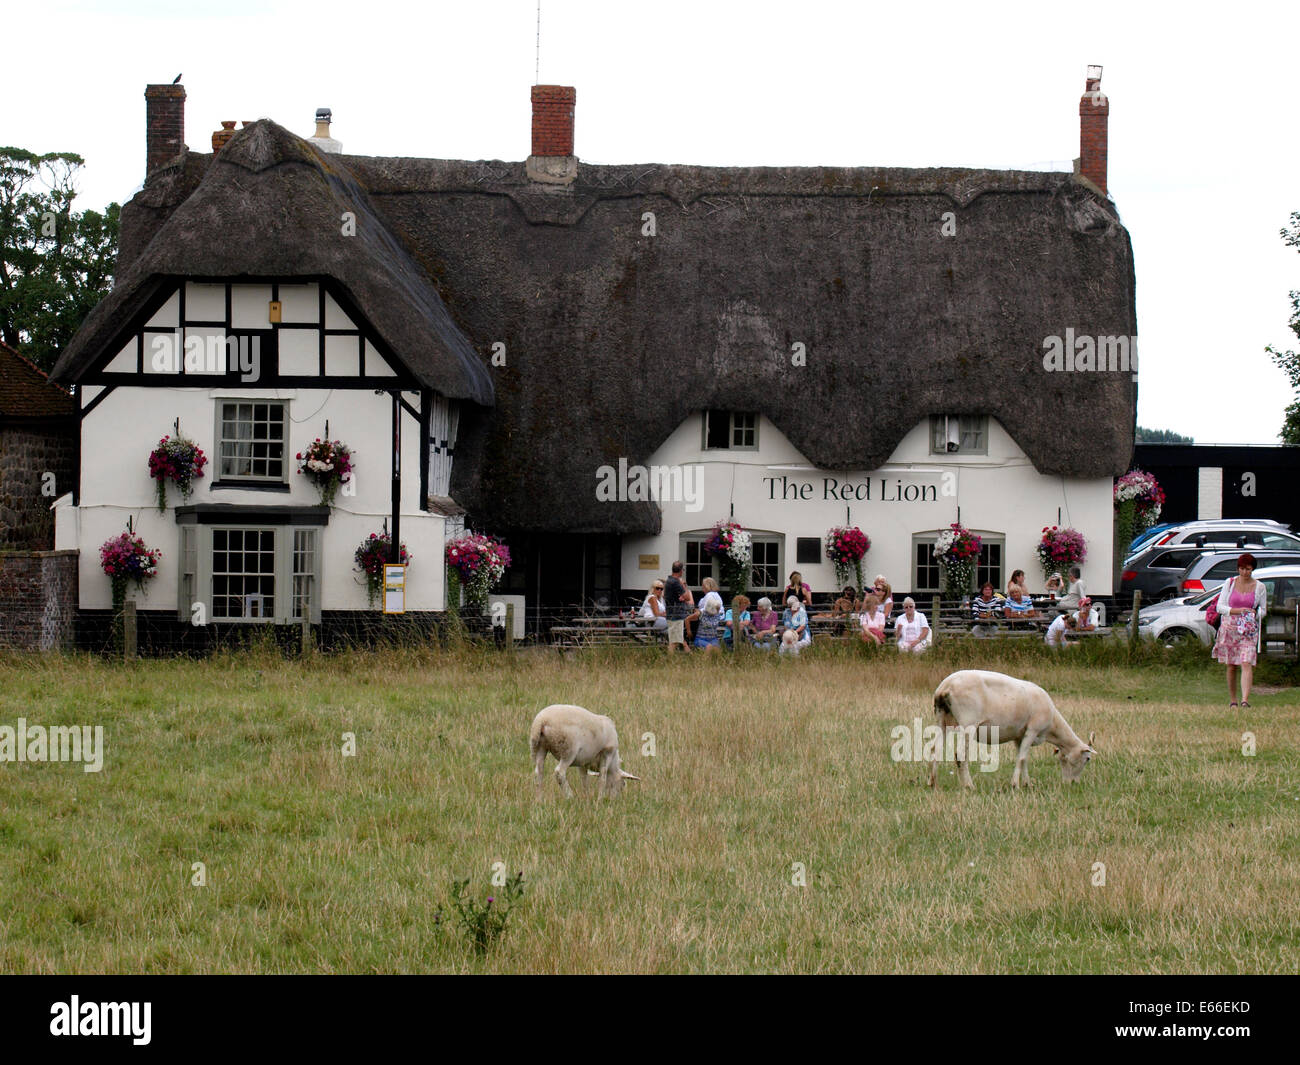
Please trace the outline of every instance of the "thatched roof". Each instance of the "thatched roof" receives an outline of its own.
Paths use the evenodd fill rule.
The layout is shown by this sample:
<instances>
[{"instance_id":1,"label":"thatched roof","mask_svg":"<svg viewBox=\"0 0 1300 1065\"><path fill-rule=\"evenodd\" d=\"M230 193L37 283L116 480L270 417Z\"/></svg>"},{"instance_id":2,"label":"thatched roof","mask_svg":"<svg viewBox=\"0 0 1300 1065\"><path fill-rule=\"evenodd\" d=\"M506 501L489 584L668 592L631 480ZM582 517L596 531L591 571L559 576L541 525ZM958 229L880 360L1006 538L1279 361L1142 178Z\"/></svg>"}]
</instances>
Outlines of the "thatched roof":
<instances>
[{"instance_id":1,"label":"thatched roof","mask_svg":"<svg viewBox=\"0 0 1300 1065\"><path fill-rule=\"evenodd\" d=\"M394 240L375 255L410 256L426 275L487 368L493 344L505 344L506 366L490 368L496 404L463 414L451 490L478 524L569 531L658 531L660 514L654 505L596 502L597 467L645 461L688 415L705 408L763 412L811 462L828 469L875 469L885 462L904 434L930 413L987 413L999 418L1040 472L1078 478L1122 474L1131 456L1137 386L1127 373L1046 373L1043 340L1051 335L1137 335L1131 243L1112 206L1090 186L1064 173L859 168L706 168L674 165L586 166L569 187L533 183L520 163L321 156L303 145L301 165L282 164L273 186L280 238L249 232L221 253L200 248L192 225L161 241L195 199L216 217L242 196L241 139L297 140L265 122L237 134L195 187L192 162L179 160L123 210L123 252L136 255L127 274L162 255L176 272L215 253L262 269L306 259L324 274L348 265L330 258L330 230L296 217L323 179L370 203ZM1094 427L1085 447L1067 442L1078 412ZM158 236L142 253L127 238L128 224ZM656 236L642 236L645 212L655 213ZM807 366L790 364L795 343L806 348ZM941 236L946 211L954 213L956 235ZM373 318L384 300L358 300Z\"/></svg>"},{"instance_id":2,"label":"thatched roof","mask_svg":"<svg viewBox=\"0 0 1300 1065\"><path fill-rule=\"evenodd\" d=\"M242 129L210 164L201 180L158 228L142 251L134 233L124 239L130 265L120 262L114 291L94 310L55 366L54 378L73 380L111 347L125 322L169 279L298 276L323 276L335 279L365 313L387 346L421 383L453 398L491 404L493 383L462 332L455 325L429 279L375 213L363 190L346 170L302 140L268 120ZM179 173L165 177L163 185L184 188L192 169L185 157L178 157ZM341 219L346 211L355 215L355 235L346 234Z\"/></svg>"}]
</instances>

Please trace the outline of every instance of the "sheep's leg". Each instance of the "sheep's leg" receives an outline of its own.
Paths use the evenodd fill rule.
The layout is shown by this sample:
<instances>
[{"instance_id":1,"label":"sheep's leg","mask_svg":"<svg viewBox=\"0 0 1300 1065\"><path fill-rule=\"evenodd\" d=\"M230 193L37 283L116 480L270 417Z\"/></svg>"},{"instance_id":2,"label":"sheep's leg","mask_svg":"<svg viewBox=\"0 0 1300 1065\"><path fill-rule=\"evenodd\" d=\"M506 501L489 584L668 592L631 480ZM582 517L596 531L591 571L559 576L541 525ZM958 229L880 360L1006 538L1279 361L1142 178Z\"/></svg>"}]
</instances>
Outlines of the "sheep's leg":
<instances>
[{"instance_id":1,"label":"sheep's leg","mask_svg":"<svg viewBox=\"0 0 1300 1065\"><path fill-rule=\"evenodd\" d=\"M1034 736L1031 732L1027 731L1019 746L1017 761L1012 781L1013 788L1022 786L1029 787L1029 781L1027 763L1029 753L1033 745Z\"/></svg>"},{"instance_id":2,"label":"sheep's leg","mask_svg":"<svg viewBox=\"0 0 1300 1065\"><path fill-rule=\"evenodd\" d=\"M567 771L572 762L571 754L567 759L560 759L554 772L556 779L564 794L568 798L573 797L573 792L567 780Z\"/></svg>"},{"instance_id":3,"label":"sheep's leg","mask_svg":"<svg viewBox=\"0 0 1300 1065\"><path fill-rule=\"evenodd\" d=\"M967 748L970 741L963 737L954 744L954 759L957 766L959 780L963 786L973 790L974 786L969 770L970 753Z\"/></svg>"},{"instance_id":4,"label":"sheep's leg","mask_svg":"<svg viewBox=\"0 0 1300 1065\"><path fill-rule=\"evenodd\" d=\"M930 771L928 787L932 788L936 787L938 767L943 758L943 752L947 731L947 725L940 715L937 720L937 724L940 729L940 743L930 764Z\"/></svg>"},{"instance_id":5,"label":"sheep's leg","mask_svg":"<svg viewBox=\"0 0 1300 1065\"><path fill-rule=\"evenodd\" d=\"M544 780L543 773L546 756L546 750L540 747L533 752L535 794L537 799L542 799L544 791Z\"/></svg>"}]
</instances>

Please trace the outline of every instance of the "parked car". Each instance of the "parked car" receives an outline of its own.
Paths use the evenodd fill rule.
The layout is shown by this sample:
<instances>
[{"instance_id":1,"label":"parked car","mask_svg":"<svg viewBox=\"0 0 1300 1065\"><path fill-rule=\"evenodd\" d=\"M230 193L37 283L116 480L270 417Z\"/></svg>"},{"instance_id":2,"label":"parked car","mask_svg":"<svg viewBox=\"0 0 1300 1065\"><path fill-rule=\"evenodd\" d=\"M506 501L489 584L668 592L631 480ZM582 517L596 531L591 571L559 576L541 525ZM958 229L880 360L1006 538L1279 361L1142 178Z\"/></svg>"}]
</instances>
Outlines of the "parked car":
<instances>
[{"instance_id":1,"label":"parked car","mask_svg":"<svg viewBox=\"0 0 1300 1065\"><path fill-rule=\"evenodd\" d=\"M1180 589L1183 594L1190 595L1220 587L1226 580L1237 574L1237 560L1241 554L1239 550L1223 551L1203 551L1198 558L1187 567L1180 582ZM1251 552L1256 558L1257 568L1291 565L1300 566L1300 551L1256 551Z\"/></svg>"},{"instance_id":2,"label":"parked car","mask_svg":"<svg viewBox=\"0 0 1300 1065\"><path fill-rule=\"evenodd\" d=\"M1250 550L1254 553L1272 550L1300 550L1300 537L1276 522L1260 519L1225 519L1188 523L1168 529L1125 560L1119 590L1130 593L1140 590L1145 601L1153 601L1181 593L1182 574L1196 559L1204 548L1222 545L1223 549Z\"/></svg>"},{"instance_id":3,"label":"parked car","mask_svg":"<svg viewBox=\"0 0 1300 1065\"><path fill-rule=\"evenodd\" d=\"M1126 557L1136 554L1143 547L1152 544L1162 533L1179 527L1179 523L1166 523L1153 526L1136 535L1130 542Z\"/></svg>"},{"instance_id":4,"label":"parked car","mask_svg":"<svg viewBox=\"0 0 1300 1065\"><path fill-rule=\"evenodd\" d=\"M1213 643L1216 632L1204 619L1211 600L1216 599L1221 589L1216 587L1189 597L1163 603L1140 611L1138 628L1140 636L1156 639L1168 645L1187 640L1198 639L1207 646ZM1266 587L1269 606L1294 609L1300 601L1300 565L1258 567L1253 575ZM1265 637L1280 638L1294 633L1294 621L1284 617L1271 616L1266 619Z\"/></svg>"},{"instance_id":5,"label":"parked car","mask_svg":"<svg viewBox=\"0 0 1300 1065\"><path fill-rule=\"evenodd\" d=\"M1168 645L1195 639L1211 646L1215 637L1215 630L1205 621L1205 614L1209 604L1218 594L1217 588L1189 597L1181 597L1163 602L1150 608L1141 608L1139 616L1138 632L1141 636L1156 639Z\"/></svg>"},{"instance_id":6,"label":"parked car","mask_svg":"<svg viewBox=\"0 0 1300 1065\"><path fill-rule=\"evenodd\" d=\"M1140 543L1139 548L1190 543L1200 545L1216 543L1236 544L1240 538L1245 538L1245 545L1263 547L1284 546L1265 538L1271 536L1281 536L1286 541L1300 542L1300 537L1290 531L1288 526L1270 519L1218 518L1179 523ZM1155 530L1148 530L1148 535Z\"/></svg>"}]
</instances>

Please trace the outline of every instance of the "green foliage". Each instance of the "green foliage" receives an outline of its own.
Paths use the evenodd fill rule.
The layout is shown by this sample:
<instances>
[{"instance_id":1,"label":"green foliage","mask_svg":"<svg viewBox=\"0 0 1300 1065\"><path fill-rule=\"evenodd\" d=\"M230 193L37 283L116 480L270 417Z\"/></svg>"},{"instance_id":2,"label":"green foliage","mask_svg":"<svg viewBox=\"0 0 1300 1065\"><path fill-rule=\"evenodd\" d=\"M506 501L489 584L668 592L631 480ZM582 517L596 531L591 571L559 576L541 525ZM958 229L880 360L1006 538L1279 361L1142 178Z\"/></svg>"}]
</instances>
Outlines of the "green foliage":
<instances>
[{"instance_id":1,"label":"green foliage","mask_svg":"<svg viewBox=\"0 0 1300 1065\"><path fill-rule=\"evenodd\" d=\"M1300 393L1300 353L1290 350L1280 352L1270 345L1266 349L1276 363L1286 374L1293 389ZM1300 445L1300 396L1286 408L1284 424L1279 435L1282 444ZM1292 227L1280 229L1280 234L1287 246L1300 248L1300 212L1293 212L1291 216ZM1289 293L1292 303L1292 315L1289 324L1290 329L1300 338L1300 291L1293 290Z\"/></svg>"},{"instance_id":2,"label":"green foliage","mask_svg":"<svg viewBox=\"0 0 1300 1065\"><path fill-rule=\"evenodd\" d=\"M1182 443L1191 444L1195 443L1194 438L1190 436L1185 436L1171 430L1159 429L1149 429L1138 425L1136 429L1135 443Z\"/></svg>"},{"instance_id":3,"label":"green foliage","mask_svg":"<svg viewBox=\"0 0 1300 1065\"><path fill-rule=\"evenodd\" d=\"M466 895L470 879L453 880L449 897L449 905L456 914L465 933L475 951L480 954L486 954L488 950L506 931L510 912L522 897L524 892L522 870L507 879L499 896L488 896L485 902L481 903Z\"/></svg>"},{"instance_id":4,"label":"green foliage","mask_svg":"<svg viewBox=\"0 0 1300 1065\"><path fill-rule=\"evenodd\" d=\"M85 161L75 153L57 152L39 155L17 147L0 147L0 339L14 348L21 346L25 355L47 372L89 312L111 289L119 229L120 206L113 202L103 212L71 210L76 194L74 177Z\"/></svg>"}]
</instances>

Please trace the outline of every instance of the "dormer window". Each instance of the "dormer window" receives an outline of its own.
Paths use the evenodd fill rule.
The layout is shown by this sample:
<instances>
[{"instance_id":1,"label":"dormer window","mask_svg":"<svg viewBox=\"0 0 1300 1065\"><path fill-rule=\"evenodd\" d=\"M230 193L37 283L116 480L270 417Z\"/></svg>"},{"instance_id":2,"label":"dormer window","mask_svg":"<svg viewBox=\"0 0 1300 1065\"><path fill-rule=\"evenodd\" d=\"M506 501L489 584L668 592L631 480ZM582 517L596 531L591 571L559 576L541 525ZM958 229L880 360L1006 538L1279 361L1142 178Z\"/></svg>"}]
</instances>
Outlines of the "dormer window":
<instances>
[{"instance_id":1,"label":"dormer window","mask_svg":"<svg viewBox=\"0 0 1300 1065\"><path fill-rule=\"evenodd\" d=\"M942 415L931 417L931 454L971 454L988 455L988 417L983 415Z\"/></svg>"},{"instance_id":2,"label":"dormer window","mask_svg":"<svg viewBox=\"0 0 1300 1065\"><path fill-rule=\"evenodd\" d=\"M704 450L724 449L757 450L758 417L756 413L741 413L725 411L706 411L704 419Z\"/></svg>"}]
</instances>

